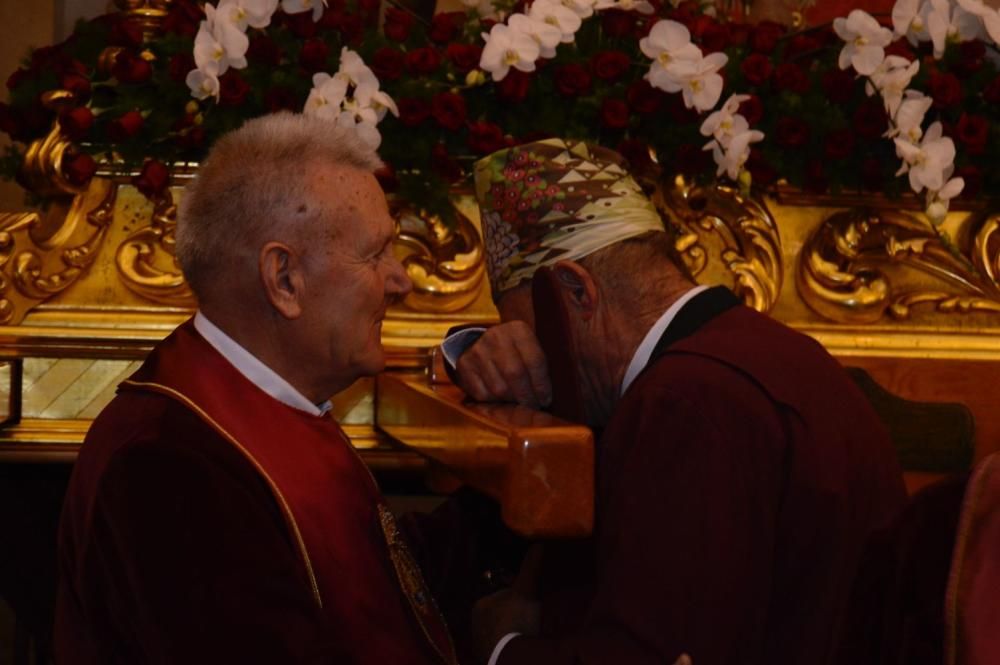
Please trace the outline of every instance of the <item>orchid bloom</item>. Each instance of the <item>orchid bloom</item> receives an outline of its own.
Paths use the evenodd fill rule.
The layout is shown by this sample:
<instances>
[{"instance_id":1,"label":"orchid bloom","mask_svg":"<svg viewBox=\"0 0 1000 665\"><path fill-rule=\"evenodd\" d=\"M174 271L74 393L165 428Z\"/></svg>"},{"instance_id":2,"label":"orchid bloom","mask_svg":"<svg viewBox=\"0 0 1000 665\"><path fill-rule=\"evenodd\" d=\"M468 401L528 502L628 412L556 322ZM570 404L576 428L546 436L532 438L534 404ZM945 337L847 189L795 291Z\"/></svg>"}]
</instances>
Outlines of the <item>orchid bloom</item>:
<instances>
[{"instance_id":1,"label":"orchid bloom","mask_svg":"<svg viewBox=\"0 0 1000 665\"><path fill-rule=\"evenodd\" d=\"M551 0L537 0L531 6L528 12L529 17L540 20L559 29L561 33L561 43L574 43L575 35L582 25L582 19L576 13L562 5Z\"/></svg>"},{"instance_id":2,"label":"orchid bloom","mask_svg":"<svg viewBox=\"0 0 1000 665\"><path fill-rule=\"evenodd\" d=\"M887 132L886 136L890 138L900 137L905 141L915 144L919 142L923 134L922 125L927 112L933 104L933 99L913 90L908 90L894 117L894 127Z\"/></svg>"},{"instance_id":3,"label":"orchid bloom","mask_svg":"<svg viewBox=\"0 0 1000 665\"><path fill-rule=\"evenodd\" d=\"M872 16L862 10L856 9L851 11L847 18L836 18L833 24L835 32L846 43L839 56L839 65L842 70L851 66L861 75L868 76L872 74L885 58L884 48L890 44L893 36L892 31L882 27Z\"/></svg>"},{"instance_id":4,"label":"orchid bloom","mask_svg":"<svg viewBox=\"0 0 1000 665\"><path fill-rule=\"evenodd\" d=\"M476 11L480 18L487 19L498 19L500 16L492 0L462 0L462 4L468 8Z\"/></svg>"},{"instance_id":5,"label":"orchid bloom","mask_svg":"<svg viewBox=\"0 0 1000 665\"><path fill-rule=\"evenodd\" d=\"M348 83L345 77L333 77L326 73L318 73L313 76L313 87L306 101L303 111L304 115L310 115L329 120L337 119L342 110L342 105L345 101L348 89Z\"/></svg>"},{"instance_id":6,"label":"orchid bloom","mask_svg":"<svg viewBox=\"0 0 1000 665\"><path fill-rule=\"evenodd\" d=\"M713 136L722 148L727 148L733 137L749 130L749 124L745 117L738 113L739 107L742 102L749 99L749 95L737 95L733 94L725 103L721 109L710 114L701 125L700 131L703 136Z\"/></svg>"},{"instance_id":7,"label":"orchid bloom","mask_svg":"<svg viewBox=\"0 0 1000 665\"><path fill-rule=\"evenodd\" d=\"M866 84L866 91L869 96L878 91L883 99L887 113L893 118L902 102L904 93L912 80L919 70L919 61L910 61L900 56L891 55L886 57L882 64L871 75L869 80Z\"/></svg>"},{"instance_id":8,"label":"orchid bloom","mask_svg":"<svg viewBox=\"0 0 1000 665\"><path fill-rule=\"evenodd\" d=\"M633 11L645 15L652 15L655 11L654 6L646 0L598 0L595 6L595 10L615 9L623 11Z\"/></svg>"},{"instance_id":9,"label":"orchid bloom","mask_svg":"<svg viewBox=\"0 0 1000 665\"><path fill-rule=\"evenodd\" d=\"M712 150L714 160L718 167L716 175L720 177L724 172L732 181L738 181L740 173L749 157L750 153L750 144L763 140L765 134L756 130L747 130L732 136L727 146L722 146L715 139L704 146L704 150Z\"/></svg>"},{"instance_id":10,"label":"orchid bloom","mask_svg":"<svg viewBox=\"0 0 1000 665\"><path fill-rule=\"evenodd\" d=\"M201 22L194 44L194 56L197 68L205 70L208 62L215 62L218 68L217 75L221 76L230 66L239 70L247 66L245 55L249 46L249 40L236 24L232 23L225 12L218 12L212 4L205 4L206 20Z\"/></svg>"},{"instance_id":11,"label":"orchid bloom","mask_svg":"<svg viewBox=\"0 0 1000 665\"><path fill-rule=\"evenodd\" d=\"M663 70L663 75L654 77L658 72L652 71L645 76L651 84L668 92L682 92L685 106L704 113L715 106L721 95L724 82L721 76L717 72L729 61L724 53L713 53L695 62L682 61L676 62L668 69Z\"/></svg>"},{"instance_id":12,"label":"orchid bloom","mask_svg":"<svg viewBox=\"0 0 1000 665\"><path fill-rule=\"evenodd\" d=\"M561 4L575 13L582 19L592 16L595 8L596 0L558 0Z\"/></svg>"},{"instance_id":13,"label":"orchid bloom","mask_svg":"<svg viewBox=\"0 0 1000 665\"><path fill-rule=\"evenodd\" d=\"M950 178L947 182L939 191L927 191L925 213L934 225L940 225L944 220L948 212L950 200L956 197L963 191L965 182L963 178Z\"/></svg>"},{"instance_id":14,"label":"orchid bloom","mask_svg":"<svg viewBox=\"0 0 1000 665\"><path fill-rule=\"evenodd\" d=\"M377 90L378 86L378 81L371 69L365 64L359 54L346 47L342 47L340 58L340 63L337 76L345 78L352 85L356 87L367 86L373 85Z\"/></svg>"},{"instance_id":15,"label":"orchid bloom","mask_svg":"<svg viewBox=\"0 0 1000 665\"><path fill-rule=\"evenodd\" d=\"M551 58L555 56L557 45L562 41L563 33L559 28L545 21L522 14L512 14L507 22L511 29L529 36L536 41L539 47L539 53L541 58Z\"/></svg>"},{"instance_id":16,"label":"orchid bloom","mask_svg":"<svg viewBox=\"0 0 1000 665\"><path fill-rule=\"evenodd\" d=\"M998 45L1000 45L1000 9L988 6L981 0L957 0L959 7L980 20L988 36Z\"/></svg>"},{"instance_id":17,"label":"orchid bloom","mask_svg":"<svg viewBox=\"0 0 1000 665\"><path fill-rule=\"evenodd\" d=\"M914 192L919 193L925 188L932 191L942 191L946 179L953 169L956 151L953 139L943 136L943 129L940 122L935 122L928 129L919 145L900 138L895 139L897 150L903 160L903 164L896 175L908 173L910 185Z\"/></svg>"},{"instance_id":18,"label":"orchid bloom","mask_svg":"<svg viewBox=\"0 0 1000 665\"><path fill-rule=\"evenodd\" d=\"M283 11L289 14L294 14L306 12L311 10L313 15L312 17L314 22L319 21L327 4L327 0L281 0L281 4Z\"/></svg>"},{"instance_id":19,"label":"orchid bloom","mask_svg":"<svg viewBox=\"0 0 1000 665\"><path fill-rule=\"evenodd\" d=\"M897 0L892 10L891 17L896 36L905 36L911 44L915 46L921 41L930 41L930 36L927 29L927 16L931 9L930 3L925 0Z\"/></svg>"},{"instance_id":20,"label":"orchid bloom","mask_svg":"<svg viewBox=\"0 0 1000 665\"><path fill-rule=\"evenodd\" d=\"M928 0L931 10L927 17L927 29L934 47L934 59L940 59L943 55L948 42L961 42L975 38L981 34L982 25L979 17L959 6L952 7L950 0Z\"/></svg>"},{"instance_id":21,"label":"orchid bloom","mask_svg":"<svg viewBox=\"0 0 1000 665\"><path fill-rule=\"evenodd\" d=\"M186 77L186 83L191 91L192 96L199 100L203 100L209 97L213 97L218 100L220 92L220 84L216 74L217 70L217 64L211 61L204 69L195 69L190 71Z\"/></svg>"},{"instance_id":22,"label":"orchid bloom","mask_svg":"<svg viewBox=\"0 0 1000 665\"><path fill-rule=\"evenodd\" d=\"M482 35L486 43L480 59L480 68L491 73L495 81L500 81L505 78L511 66L523 72L530 72L535 70L535 62L540 54L539 44L529 35L517 31L502 23L498 23L493 26L489 34Z\"/></svg>"},{"instance_id":23,"label":"orchid bloom","mask_svg":"<svg viewBox=\"0 0 1000 665\"><path fill-rule=\"evenodd\" d=\"M217 10L227 12L230 21L237 26L240 30L245 32L248 26L256 28L266 28L270 23L271 18L278 6L278 0L220 0Z\"/></svg>"},{"instance_id":24,"label":"orchid bloom","mask_svg":"<svg viewBox=\"0 0 1000 665\"><path fill-rule=\"evenodd\" d=\"M665 70L678 62L698 62L702 57L702 52L691 40L690 32L683 24L670 20L662 20L653 25L648 36L640 40L640 50L653 61L649 76L650 82L655 85L653 76L654 70L659 71Z\"/></svg>"}]
</instances>

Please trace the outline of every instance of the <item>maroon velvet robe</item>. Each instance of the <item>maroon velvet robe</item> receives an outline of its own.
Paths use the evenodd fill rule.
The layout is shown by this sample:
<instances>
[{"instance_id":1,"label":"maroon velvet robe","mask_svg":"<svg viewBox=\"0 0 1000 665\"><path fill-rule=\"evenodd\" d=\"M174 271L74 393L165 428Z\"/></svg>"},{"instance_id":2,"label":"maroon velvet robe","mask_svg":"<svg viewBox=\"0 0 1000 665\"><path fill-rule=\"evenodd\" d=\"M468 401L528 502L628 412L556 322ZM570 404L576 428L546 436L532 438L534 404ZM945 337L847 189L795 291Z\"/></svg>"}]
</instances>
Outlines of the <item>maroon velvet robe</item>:
<instances>
[{"instance_id":1,"label":"maroon velvet robe","mask_svg":"<svg viewBox=\"0 0 1000 665\"><path fill-rule=\"evenodd\" d=\"M278 402L247 380L187 323L161 343L95 422L81 450L67 494L60 531L60 580L54 648L60 665L130 663L335 663L423 665L454 662L447 631L383 504L375 482L334 420L310 415Z\"/></svg>"},{"instance_id":2,"label":"maroon velvet robe","mask_svg":"<svg viewBox=\"0 0 1000 665\"><path fill-rule=\"evenodd\" d=\"M711 289L688 302L668 328L650 363L620 400L599 443L595 533L588 549L567 545L550 549L542 571L542 636L514 638L502 652L501 665L583 663L672 664L681 653L690 653L695 665L822 665L833 661L852 583L870 535L887 528L905 500L902 479L888 436L867 401L836 362L815 341L741 305L725 290Z\"/></svg>"}]
</instances>

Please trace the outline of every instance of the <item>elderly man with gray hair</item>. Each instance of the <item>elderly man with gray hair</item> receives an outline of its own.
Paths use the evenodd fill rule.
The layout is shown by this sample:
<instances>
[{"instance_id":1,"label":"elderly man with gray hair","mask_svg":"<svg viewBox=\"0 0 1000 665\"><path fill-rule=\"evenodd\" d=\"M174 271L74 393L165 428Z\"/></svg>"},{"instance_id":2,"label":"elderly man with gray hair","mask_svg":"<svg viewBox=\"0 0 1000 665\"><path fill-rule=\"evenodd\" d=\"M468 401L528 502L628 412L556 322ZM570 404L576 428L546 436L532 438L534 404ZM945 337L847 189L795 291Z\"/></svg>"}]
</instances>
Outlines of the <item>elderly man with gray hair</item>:
<instances>
[{"instance_id":1,"label":"elderly man with gray hair","mask_svg":"<svg viewBox=\"0 0 1000 665\"><path fill-rule=\"evenodd\" d=\"M82 448L67 495L60 532L60 573L55 642L57 661L63 664L164 663L355 663L421 665L456 662L448 631L369 472L330 413L329 397L385 367L380 328L387 309L412 288L391 248L394 228L383 193L372 174L381 162L348 131L301 115L281 114L253 120L218 141L184 195L178 220L177 257L199 301L199 312L160 344L96 420Z\"/></svg>"}]
</instances>

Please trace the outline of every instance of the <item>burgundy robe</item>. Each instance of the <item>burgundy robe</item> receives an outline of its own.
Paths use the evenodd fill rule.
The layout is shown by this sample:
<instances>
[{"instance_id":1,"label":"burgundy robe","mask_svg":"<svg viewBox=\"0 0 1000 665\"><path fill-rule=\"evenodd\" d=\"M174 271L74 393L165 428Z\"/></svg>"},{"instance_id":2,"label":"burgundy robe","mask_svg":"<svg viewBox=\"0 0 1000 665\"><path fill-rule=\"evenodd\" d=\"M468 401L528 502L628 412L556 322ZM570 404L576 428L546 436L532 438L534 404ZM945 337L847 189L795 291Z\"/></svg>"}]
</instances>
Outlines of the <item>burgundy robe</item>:
<instances>
[{"instance_id":1,"label":"burgundy robe","mask_svg":"<svg viewBox=\"0 0 1000 665\"><path fill-rule=\"evenodd\" d=\"M81 450L65 501L59 542L60 583L57 601L55 649L59 664L170 663L327 663L425 665L455 662L447 632L368 471L334 420L290 408L258 389L186 323L160 344L94 423Z\"/></svg>"},{"instance_id":2,"label":"burgundy robe","mask_svg":"<svg viewBox=\"0 0 1000 665\"><path fill-rule=\"evenodd\" d=\"M834 359L817 342L741 305L724 289L710 289L686 303L664 334L649 364L621 398L599 443L595 533L587 550L568 544L552 549L542 571L542 636L514 638L500 654L501 665L583 663L640 665L673 662L682 653L690 654L695 665L822 665L833 661L853 580L870 535L887 528L905 500L902 476L886 431L864 397Z\"/></svg>"}]
</instances>

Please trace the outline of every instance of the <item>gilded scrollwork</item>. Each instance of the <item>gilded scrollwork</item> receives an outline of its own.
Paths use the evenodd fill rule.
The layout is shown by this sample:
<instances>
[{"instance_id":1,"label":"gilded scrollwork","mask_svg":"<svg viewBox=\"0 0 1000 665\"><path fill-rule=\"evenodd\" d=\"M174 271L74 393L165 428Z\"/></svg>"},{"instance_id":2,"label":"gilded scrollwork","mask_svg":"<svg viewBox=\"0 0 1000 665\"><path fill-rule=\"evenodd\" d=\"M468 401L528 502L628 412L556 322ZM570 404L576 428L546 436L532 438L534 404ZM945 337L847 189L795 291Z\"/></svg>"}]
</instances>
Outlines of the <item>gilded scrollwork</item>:
<instances>
[{"instance_id":1,"label":"gilded scrollwork","mask_svg":"<svg viewBox=\"0 0 1000 665\"><path fill-rule=\"evenodd\" d=\"M676 249L693 275L700 281L729 280L735 292L750 306L759 311L768 312L778 299L783 279L782 247L777 224L763 203L755 198L744 196L736 188L720 185L702 187L679 178L660 187L656 200L662 212L678 230Z\"/></svg>"},{"instance_id":2,"label":"gilded scrollwork","mask_svg":"<svg viewBox=\"0 0 1000 665\"><path fill-rule=\"evenodd\" d=\"M116 190L111 184L100 180L93 185L100 197L98 205L84 214L83 206L92 199L82 195L77 197L69 211L57 211L55 215L64 214L54 231L46 235L41 232L46 220L38 213L0 213L0 325L15 325L20 323L31 308L64 291L78 280L92 265L104 241L112 221Z\"/></svg>"},{"instance_id":3,"label":"gilded scrollwork","mask_svg":"<svg viewBox=\"0 0 1000 665\"><path fill-rule=\"evenodd\" d=\"M195 299L177 263L174 252L177 208L169 189L154 202L150 223L130 234L117 248L115 262L122 281L131 291L153 302L178 307L194 307Z\"/></svg>"},{"instance_id":4,"label":"gilded scrollwork","mask_svg":"<svg viewBox=\"0 0 1000 665\"><path fill-rule=\"evenodd\" d=\"M398 228L394 248L413 284L413 291L406 297L405 304L416 311L435 313L456 312L466 307L478 297L485 272L484 250L479 233L470 219L456 210L456 225L451 229L436 217L427 217L405 209L396 214Z\"/></svg>"},{"instance_id":5,"label":"gilded scrollwork","mask_svg":"<svg viewBox=\"0 0 1000 665\"><path fill-rule=\"evenodd\" d=\"M968 253L953 245L931 225L913 215L901 211L855 208L833 214L827 218L807 240L799 257L796 279L801 298L817 313L830 320L845 323L872 323L887 315L898 320L910 318L916 306L931 306L939 313L1000 312L1000 237L998 231L999 216L969 215L962 244L972 247Z\"/></svg>"}]
</instances>

